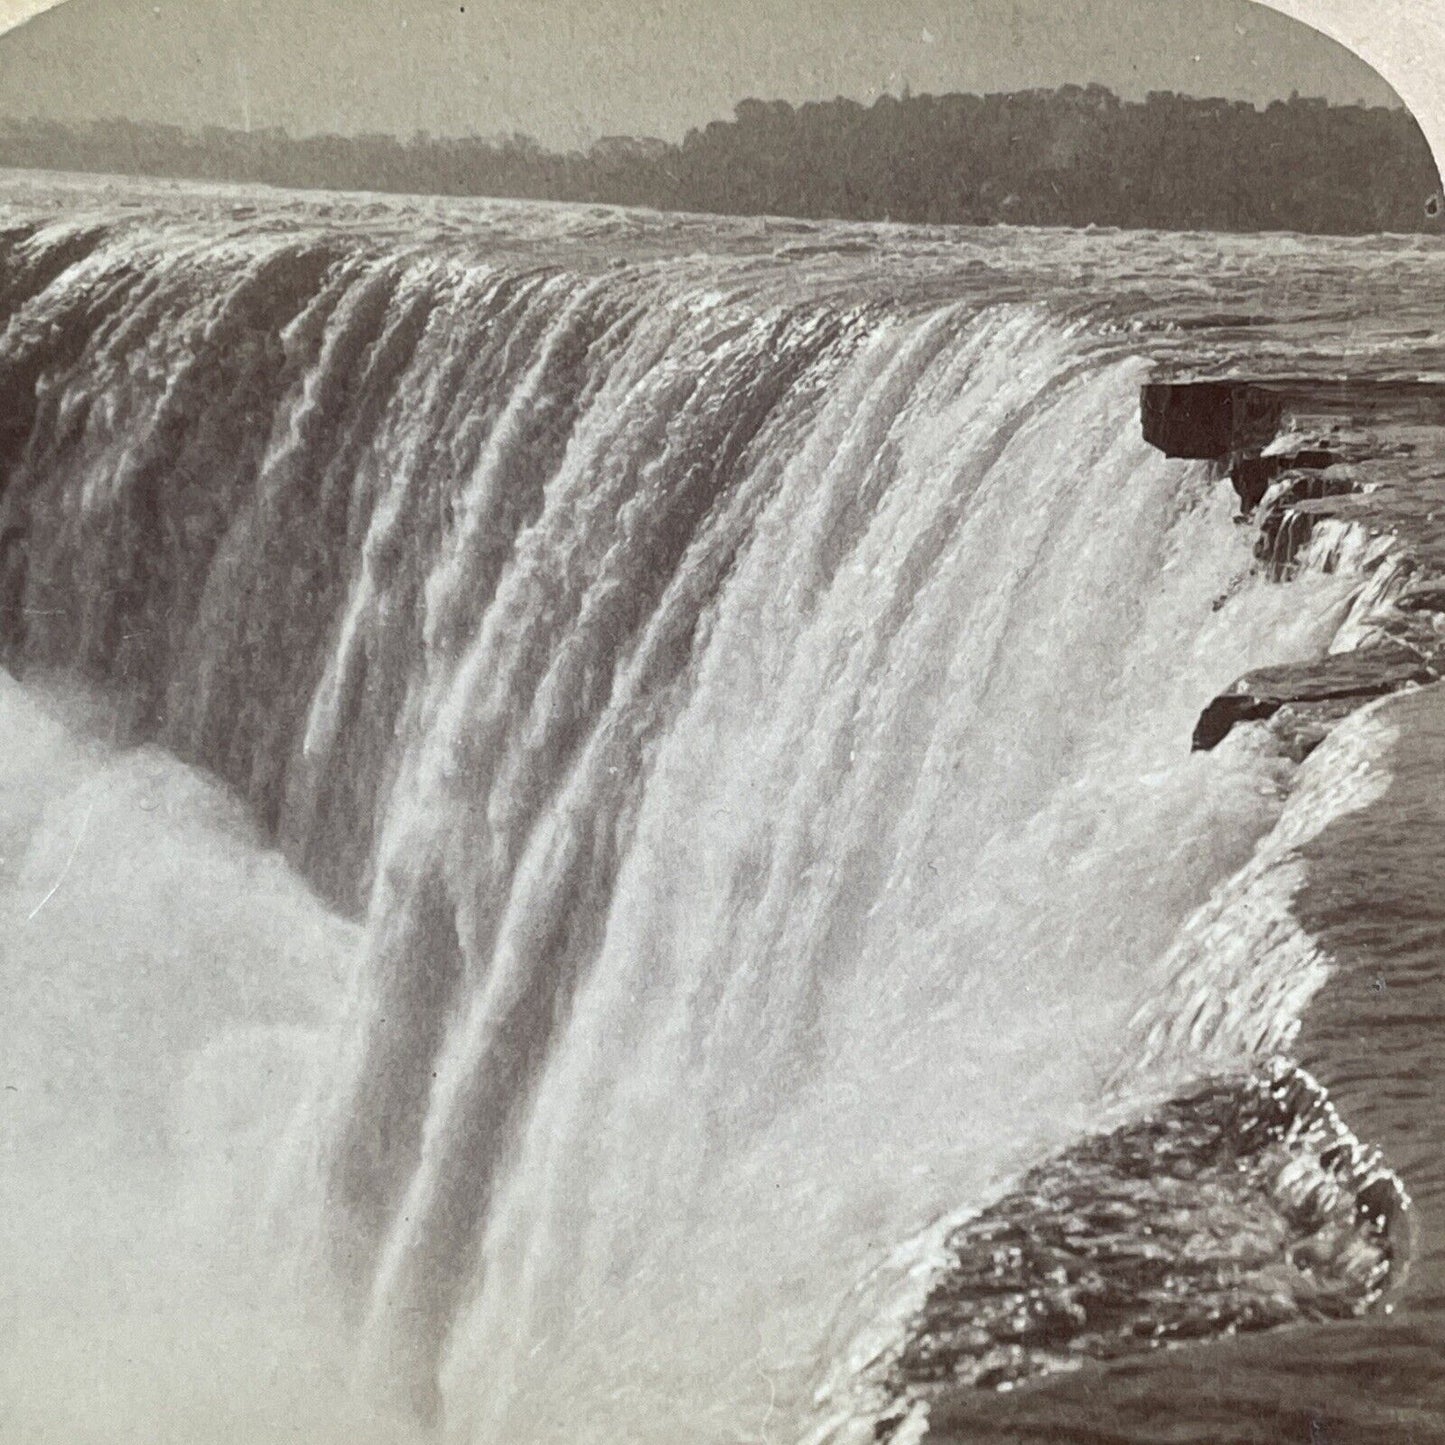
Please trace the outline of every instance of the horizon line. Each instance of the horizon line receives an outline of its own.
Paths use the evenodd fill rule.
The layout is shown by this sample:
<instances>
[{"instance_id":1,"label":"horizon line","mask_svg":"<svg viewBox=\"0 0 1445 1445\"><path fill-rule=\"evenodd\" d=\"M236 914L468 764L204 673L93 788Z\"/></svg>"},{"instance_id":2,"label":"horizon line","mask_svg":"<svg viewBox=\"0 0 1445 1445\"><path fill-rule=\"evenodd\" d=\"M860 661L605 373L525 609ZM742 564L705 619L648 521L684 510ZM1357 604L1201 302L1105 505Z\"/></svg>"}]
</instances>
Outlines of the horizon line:
<instances>
[{"instance_id":1,"label":"horizon line","mask_svg":"<svg viewBox=\"0 0 1445 1445\"><path fill-rule=\"evenodd\" d=\"M954 99L1003 100L1101 92L1123 106L1144 107L1155 97L1186 101L1195 104L1218 104L1263 115L1274 107L1301 104L1328 109L1415 115L1402 100L1393 106L1361 100L1341 101L1296 91L1261 102L1244 97L1201 95L1163 89L1150 91L1134 100L1097 81L997 91L912 91L906 83L897 94L887 89L867 102L841 93L825 100L790 101L781 97L744 96L735 101L731 118L716 118L689 127L680 139L672 140L653 134L618 131L597 135L574 147L555 147L522 130L483 132L414 130L407 135L397 131L291 131L281 125L225 125L207 121L199 127L121 114L64 120L36 114L0 113L0 124L36 124L74 131L123 124L198 137L211 133L254 136L280 135L291 141L321 140L468 141L472 142L529 141L548 153L558 155L585 151L603 143L628 140L680 147L692 135L716 125L738 124L737 109L744 105L783 106L793 113L847 103L869 111L889 102L901 104Z\"/></svg>"}]
</instances>

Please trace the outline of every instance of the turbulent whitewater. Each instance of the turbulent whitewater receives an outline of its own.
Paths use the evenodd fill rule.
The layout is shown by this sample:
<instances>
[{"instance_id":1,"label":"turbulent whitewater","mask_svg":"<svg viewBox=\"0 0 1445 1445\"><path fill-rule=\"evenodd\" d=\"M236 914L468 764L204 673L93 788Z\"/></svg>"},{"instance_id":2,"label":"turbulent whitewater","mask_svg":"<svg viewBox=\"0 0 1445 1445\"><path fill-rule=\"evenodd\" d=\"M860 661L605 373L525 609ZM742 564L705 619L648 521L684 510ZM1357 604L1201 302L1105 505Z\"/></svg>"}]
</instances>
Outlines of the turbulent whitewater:
<instances>
[{"instance_id":1,"label":"turbulent whitewater","mask_svg":"<svg viewBox=\"0 0 1445 1445\"><path fill-rule=\"evenodd\" d=\"M1253 727L1206 755L1188 750L1200 708L1241 672L1324 652L1361 594L1372 559L1316 548L1287 587L1273 581L1209 465L1166 460L1140 438L1137 390L1162 355L1249 343L1269 366L1381 349L1430 313L1445 267L1431 244L1003 233L664 218L604 209L316 198L10 178L0 214L0 678L5 1101L2 1386L20 1421L76 1439L449 1439L472 1442L782 1442L871 1424L913 1387L895 1377L938 1261L1017 1208L1015 1188L1097 1189L1085 1139L1211 1080L1276 1067L1330 961L1293 918L1307 841L1382 793L1388 725L1358 718L1299 769ZM1385 1169L1302 1082L1261 1148L1350 1157L1361 1192ZM1375 1303L1379 1259L1364 1256L1337 1315Z\"/></svg>"}]
</instances>

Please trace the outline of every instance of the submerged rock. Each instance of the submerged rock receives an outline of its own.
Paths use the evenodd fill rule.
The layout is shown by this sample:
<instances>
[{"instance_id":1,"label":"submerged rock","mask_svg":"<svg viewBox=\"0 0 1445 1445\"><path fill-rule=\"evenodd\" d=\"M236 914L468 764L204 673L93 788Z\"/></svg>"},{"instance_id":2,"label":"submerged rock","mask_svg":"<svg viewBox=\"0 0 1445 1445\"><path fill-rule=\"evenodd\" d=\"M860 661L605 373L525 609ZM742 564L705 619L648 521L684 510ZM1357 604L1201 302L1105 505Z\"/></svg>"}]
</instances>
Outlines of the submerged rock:
<instances>
[{"instance_id":1,"label":"submerged rock","mask_svg":"<svg viewBox=\"0 0 1445 1445\"><path fill-rule=\"evenodd\" d=\"M1094 1362L1122 1359L1183 1342L1304 1322L1353 1318L1378 1304L1403 1253L1407 1199L1397 1178L1342 1123L1320 1086L1303 1071L1283 1065L1262 1077L1211 1080L1138 1122L1084 1141L1027 1175L1013 1192L947 1237L947 1261L890 1367L890 1394L895 1404L879 1427L881 1440L918 1405L956 1387L1005 1388Z\"/></svg>"},{"instance_id":2,"label":"submerged rock","mask_svg":"<svg viewBox=\"0 0 1445 1445\"><path fill-rule=\"evenodd\" d=\"M1295 709L1294 716L1307 718L1315 723L1338 720L1371 699L1413 685L1423 685L1440 679L1442 661L1401 644L1388 642L1310 661L1266 668L1244 675L1203 710L1192 737L1194 751L1212 750L1241 722L1270 719L1288 705Z\"/></svg>"}]
</instances>

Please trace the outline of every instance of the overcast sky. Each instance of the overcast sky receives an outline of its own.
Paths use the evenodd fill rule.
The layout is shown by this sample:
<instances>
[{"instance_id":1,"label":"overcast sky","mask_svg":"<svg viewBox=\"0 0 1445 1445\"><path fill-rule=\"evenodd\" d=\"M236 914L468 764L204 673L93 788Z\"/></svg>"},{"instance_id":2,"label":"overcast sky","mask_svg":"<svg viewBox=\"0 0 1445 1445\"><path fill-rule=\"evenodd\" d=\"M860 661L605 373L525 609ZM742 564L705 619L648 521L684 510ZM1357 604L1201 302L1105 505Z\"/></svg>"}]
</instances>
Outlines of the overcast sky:
<instances>
[{"instance_id":1,"label":"overcast sky","mask_svg":"<svg viewBox=\"0 0 1445 1445\"><path fill-rule=\"evenodd\" d=\"M1247 0L72 0L0 38L0 115L81 118L123 116L193 125L282 126L293 132L483 133L523 130L551 144L571 144L618 132L678 138L690 127L723 116L745 95L799 101L845 95L865 101L909 83L914 92L985 91L1097 81L1131 97L1155 88L1266 101L1297 91L1341 101L1398 104L1390 88L1351 53L1307 27Z\"/></svg>"}]
</instances>

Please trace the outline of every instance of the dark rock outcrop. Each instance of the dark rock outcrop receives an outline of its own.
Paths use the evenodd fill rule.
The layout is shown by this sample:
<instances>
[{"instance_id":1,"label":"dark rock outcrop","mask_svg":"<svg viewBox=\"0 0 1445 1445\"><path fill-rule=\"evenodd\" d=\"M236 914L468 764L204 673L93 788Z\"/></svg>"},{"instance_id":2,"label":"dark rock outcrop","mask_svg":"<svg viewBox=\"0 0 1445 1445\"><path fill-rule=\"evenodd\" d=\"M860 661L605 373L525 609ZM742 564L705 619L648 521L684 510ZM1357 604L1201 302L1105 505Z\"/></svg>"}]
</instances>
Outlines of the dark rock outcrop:
<instances>
[{"instance_id":1,"label":"dark rock outcrop","mask_svg":"<svg viewBox=\"0 0 1445 1445\"><path fill-rule=\"evenodd\" d=\"M1245 675L1206 706L1193 734L1194 751L1212 750L1240 723L1272 718L1288 705L1294 716L1308 722L1335 721L1371 699L1409 686L1436 682L1442 674L1442 661L1399 643L1384 643L1350 652L1329 655L1315 661L1271 667Z\"/></svg>"},{"instance_id":2,"label":"dark rock outcrop","mask_svg":"<svg viewBox=\"0 0 1445 1445\"><path fill-rule=\"evenodd\" d=\"M1281 469L1276 479L1258 501L1246 502L1246 512L1255 511L1260 534L1255 546L1255 557L1268 564L1271 580L1282 581L1292 574L1295 560L1308 543L1322 512L1321 507L1302 508L1301 503L1321 503L1332 497L1351 495L1356 489L1355 478L1346 470L1332 472L1299 469L1298 459L1293 459L1288 469ZM1327 459L1320 466L1329 467L1332 463Z\"/></svg>"},{"instance_id":3,"label":"dark rock outcrop","mask_svg":"<svg viewBox=\"0 0 1445 1445\"><path fill-rule=\"evenodd\" d=\"M1276 480L1287 473L1296 471L1319 472L1332 466L1341 459L1336 453L1322 449L1305 449L1289 455L1240 457L1231 468L1231 478L1245 515L1252 514L1264 500Z\"/></svg>"},{"instance_id":4,"label":"dark rock outcrop","mask_svg":"<svg viewBox=\"0 0 1445 1445\"><path fill-rule=\"evenodd\" d=\"M1249 382L1197 381L1147 384L1142 388L1141 409L1144 439L1172 458L1217 461L1245 451L1262 451L1278 432L1283 408L1282 397Z\"/></svg>"},{"instance_id":5,"label":"dark rock outcrop","mask_svg":"<svg viewBox=\"0 0 1445 1445\"><path fill-rule=\"evenodd\" d=\"M1309 434L1329 435L1343 427L1445 427L1445 382L1374 378L1268 377L1208 380L1186 379L1146 383L1141 390L1141 422L1144 439L1172 458L1216 461L1225 465L1257 464L1245 472L1251 488L1270 479L1267 469L1276 462L1263 454L1290 421L1292 431L1302 422ZM1339 459L1332 446L1302 446L1290 457L1279 458L1276 470L1290 466L1319 467Z\"/></svg>"},{"instance_id":6,"label":"dark rock outcrop","mask_svg":"<svg viewBox=\"0 0 1445 1445\"><path fill-rule=\"evenodd\" d=\"M1141 388L1141 426L1145 439L1171 457L1212 461L1231 478L1245 518L1254 518L1259 531L1254 550L1272 581L1287 581L1321 517L1341 513L1380 483L1363 481L1382 460L1389 463L1386 476L1408 476L1441 450L1438 440L1445 425L1445 382L1378 377L1269 377L1156 381ZM1445 582L1441 560L1430 566L1418 545L1402 551L1420 571L1381 630L1389 640L1308 663L1263 669L1241 678L1206 707L1192 735L1194 751L1214 749L1239 723L1268 720L1285 753L1299 760L1309 754L1339 720L1371 698L1445 677L1445 645L1422 614L1445 612ZM1437 510L1424 506L1424 525L1434 526ZM1291 450L1278 445L1285 435L1297 441Z\"/></svg>"}]
</instances>

